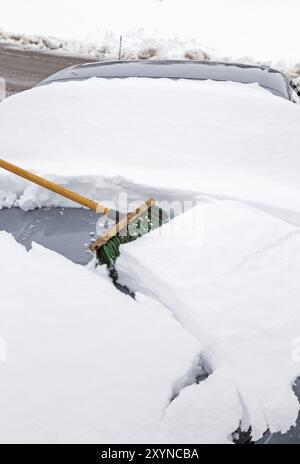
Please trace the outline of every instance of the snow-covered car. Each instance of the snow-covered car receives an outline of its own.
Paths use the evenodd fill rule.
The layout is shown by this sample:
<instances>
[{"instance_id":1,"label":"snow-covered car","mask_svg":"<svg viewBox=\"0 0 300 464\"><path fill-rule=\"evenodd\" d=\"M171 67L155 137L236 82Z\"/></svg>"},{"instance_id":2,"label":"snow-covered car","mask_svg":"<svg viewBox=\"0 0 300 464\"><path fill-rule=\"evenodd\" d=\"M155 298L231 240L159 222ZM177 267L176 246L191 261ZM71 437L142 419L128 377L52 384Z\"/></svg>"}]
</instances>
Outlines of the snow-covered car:
<instances>
[{"instance_id":1,"label":"snow-covered car","mask_svg":"<svg viewBox=\"0 0 300 464\"><path fill-rule=\"evenodd\" d=\"M7 342L8 360L0 381L0 439L7 442L18 437L18 441L183 443L232 442L242 430L258 441L266 431L286 433L296 422L300 405L292 387L300 372L300 324L298 275L300 271L300 187L300 111L285 75L269 68L223 63L172 62L93 63L60 72L33 89L8 98L0 106L0 156L87 196L115 206L132 205L152 195L164 206L176 210L176 217L163 227L123 247L116 266L121 284L136 292L136 301L115 290L104 267L78 266L64 256L83 263L84 242L95 229L96 217L84 210L75 210L71 202L4 172L0 173L0 230L1 280L0 336ZM47 247L34 243L29 253L7 233L28 246L33 240ZM82 251L81 257L73 256L74 242Z\"/></svg>"},{"instance_id":2,"label":"snow-covered car","mask_svg":"<svg viewBox=\"0 0 300 464\"><path fill-rule=\"evenodd\" d=\"M240 63L205 61L157 60L134 60L132 61L104 61L96 63L90 63L73 66L62 70L50 76L39 84L39 86L48 85L55 82L63 82L83 80L94 78L103 78L107 79L132 77L204 80L224 81L237 82L247 84L256 84L268 90L273 94L294 102L295 96L288 77L281 72L266 66L248 65ZM90 261L91 256L81 244L88 242L95 229L98 216L92 212L84 209L65 209L62 216L60 208L51 207L31 210L26 215L22 209L6 210L2 212L3 223L6 230L13 234L16 239L28 248L35 241L57 251L77 263L86 264Z\"/></svg>"}]
</instances>

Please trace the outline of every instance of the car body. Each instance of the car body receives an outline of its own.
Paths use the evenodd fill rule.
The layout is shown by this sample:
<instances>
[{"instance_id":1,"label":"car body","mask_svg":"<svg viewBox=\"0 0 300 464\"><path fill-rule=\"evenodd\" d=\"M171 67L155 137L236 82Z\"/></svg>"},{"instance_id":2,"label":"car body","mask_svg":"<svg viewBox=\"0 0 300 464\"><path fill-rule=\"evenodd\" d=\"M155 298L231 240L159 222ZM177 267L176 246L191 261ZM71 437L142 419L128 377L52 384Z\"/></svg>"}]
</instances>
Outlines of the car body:
<instances>
[{"instance_id":1,"label":"car body","mask_svg":"<svg viewBox=\"0 0 300 464\"><path fill-rule=\"evenodd\" d=\"M280 97L288 102L293 100L293 91L288 78L284 73L270 67L247 64L216 61L170 60L130 60L128 61L104 61L93 63L80 64L63 69L45 79L38 84L36 89L28 92L26 97L30 100L35 91L38 90L44 95L47 91L51 90L54 97L61 87L58 85L57 91L54 89L47 89L51 84L64 84L68 88L68 83L78 83L79 88L81 83L94 79L104 79L107 81L115 78L123 80L133 78L147 78L151 81L155 80L174 81L178 81L178 89L183 81L198 81L202 84L205 81L211 81L215 83L233 82L239 84L245 84L245 91L249 84L256 84L263 89L268 90L267 96L269 96L269 92L276 97ZM70 99L69 104L65 104L58 96L56 107L53 112L55 114L59 113L60 117L63 121L55 127L50 128L56 133L59 128L62 124L66 124L71 131L70 126L75 127L70 121L70 115L65 117L61 110L71 105L72 97ZM78 91L74 91L79 100L78 107L80 111L80 117L83 116L83 120L75 122L80 125L77 130L81 130L84 123L84 114L88 115L90 111L83 108L85 96L90 92L79 95ZM67 256L76 262L85 263L91 258L83 252L79 257L77 249L73 251L68 246ZM42 103L45 107L43 113L45 120L42 125L44 129L47 123L48 113L50 110L49 105L42 98ZM35 240L39 241L41 235L41 231L33 227L30 233ZM20 124L24 125L24 121L29 121L30 125L32 118L28 115L20 115ZM40 243L46 244L50 243L48 239L52 235L47 231ZM93 128L86 134L88 135L82 138L88 140L95 136ZM252 121L252 116L243 123L243 127L249 127ZM48 214L55 224L57 220L56 210L52 214ZM91 230L88 222L85 232L86 242ZM72 138L74 135L70 133L70 141L71 150L76 149L76 143L73 148ZM209 118L205 118L203 122L203 136L206 130L204 124L208 123ZM217 110L214 108L215 100L212 104L212 112L223 111L222 107ZM21 112L17 111L13 113L13 122L16 122L16 115ZM220 92L227 93L231 89L224 87ZM199 114L196 110L195 122L198 123ZM227 133L229 140L236 135L233 133L228 135L228 128ZM203 98L199 98L197 105L203 104ZM228 96L226 104L231 104L232 100ZM272 99L271 103L277 104L279 99ZM273 136L276 132L272 132L269 139L269 144ZM121 125L125 125L125 118L122 118ZM216 93L217 86L212 90L212 94ZM97 117L96 125L100 123L99 117ZM259 101L256 101L253 106L258 106ZM56 243L56 240L51 238L51 243ZM80 220L83 213L78 213ZM130 112L128 105L125 110ZM44 135L48 137L49 130ZM223 171L219 174L223 178ZM54 117L54 126L57 124ZM113 104L111 109L115 112ZM225 135L220 134L220 139ZM55 101L51 96L51 102ZM78 131L74 128L74 134ZM66 223L63 228L65 232ZM242 109L238 108L237 113ZM60 229L56 230L57 235ZM240 99L239 94L236 99ZM224 115L226 121L227 114ZM6 230L10 230L9 225ZM245 136L241 135L242 140ZM44 214L42 212L35 214ZM93 144L97 145L98 141ZM99 110L103 111L103 107ZM224 120L220 125L224 124ZM32 243L30 239L28 243ZM215 98L218 100L219 96ZM65 130L63 134L65 137ZM103 167L99 170L102 171Z\"/></svg>"},{"instance_id":2,"label":"car body","mask_svg":"<svg viewBox=\"0 0 300 464\"><path fill-rule=\"evenodd\" d=\"M75 65L61 70L51 75L39 83L37 87L59 82L65 83L71 81L78 81L93 78L101 78L105 79L138 77L156 79L175 79L227 81L249 84L255 83L268 90L273 94L288 100L292 100L292 91L287 76L275 69L265 66L259 66L247 64L211 61L161 60L132 60L128 61L105 61ZM18 242L29 248L33 240L47 247L55 250L77 263L84 264L88 263L91 258L79 244L89 242L91 232L95 226L97 216L92 213L81 209L65 209L63 213L57 208L42 208L24 212L17 210L5 210L1 213L3 229L13 234ZM71 240L68 236L73 230L77 231L76 240ZM23 236L26 231L26 240Z\"/></svg>"},{"instance_id":3,"label":"car body","mask_svg":"<svg viewBox=\"0 0 300 464\"><path fill-rule=\"evenodd\" d=\"M283 362L276 361L282 346L289 346L284 340L271 352L270 342L278 336L271 331L291 321L284 320L288 298L284 298L284 290L297 297L297 271L284 274L285 254L283 246L298 238L293 226L300 226L299 177L299 106L292 104L293 96L287 76L271 68L231 63L188 61L117 61L81 65L65 69L47 78L34 89L7 99L0 109L0 123L3 127L0 144L8 160L46 176L53 175L55 181L91 198L99 200L113 200L116 193L127 191L128 197L139 201L151 194L158 200L186 199L199 202L205 213L200 216L200 234L185 237L169 234L167 242L149 233L147 243L155 239L162 270L171 264L160 256L171 240L189 252L177 253L175 245L167 259L178 259L168 274L173 278L174 273L184 271L185 275L180 281L180 293L185 285L187 292L179 298L180 315L192 288L205 292L189 302L202 327L203 313L207 310L213 326L223 330L222 324L231 320L231 307L235 307L238 314L228 332L222 373L228 373L227 361L240 356L234 367L234 381L229 391L240 394L241 385L249 385L249 394L240 397L249 401L249 411L260 411L260 401L251 402L261 388L268 407L258 415L258 438L276 419L276 431L279 423L272 410L285 403L285 397L278 400L288 390L289 408L277 408L289 426L292 420L290 411L297 410L295 397L290 387L291 381L280 390L277 380L286 373L278 370L278 365L290 362L290 351ZM0 212L0 229L12 234L16 240L29 249L33 240L80 264L86 264L91 258L84 247L94 235L97 217L86 210L71 208L59 199L19 181L2 175L0 179L0 201L5 209ZM265 317L265 307L272 310L261 327L257 316L251 323L249 335L244 344L249 350L248 356L239 355L239 335L249 328L242 326L244 306L252 307L245 315L250 319L261 303L263 309L258 316ZM264 368L264 361L254 355L256 333L261 333L269 360L274 359L274 371ZM212 312L219 304L214 298L221 292L221 280L228 279L228 306L216 315ZM169 288L162 299L165 307L173 308L173 289L164 278L150 288ZM235 386L238 362L252 381ZM191 272L187 271L197 248L203 254ZM212 404L218 419L222 414L214 402L224 395L223 383ZM266 441L294 440L293 433L281 437L264 437ZM237 347L227 356L230 340L237 335ZM191 328L205 348L208 338L193 330L198 323ZM248 413L248 405L238 399L238 410ZM261 381L259 377L264 371L272 373L267 381ZM280 275L280 285L273 284L273 271ZM266 284L262 291L253 286L253 282ZM206 293L211 280L213 284L206 305ZM237 427L243 415L240 411L234 420ZM240 290L243 280L249 293ZM257 271L263 273L262 278L256 278ZM299 395L299 381L294 391ZM209 208L216 208L217 212L209 213ZM241 297L240 303L235 300L239 293ZM190 324L185 324L185 330L189 331ZM205 238L209 246L203 246Z\"/></svg>"}]
</instances>

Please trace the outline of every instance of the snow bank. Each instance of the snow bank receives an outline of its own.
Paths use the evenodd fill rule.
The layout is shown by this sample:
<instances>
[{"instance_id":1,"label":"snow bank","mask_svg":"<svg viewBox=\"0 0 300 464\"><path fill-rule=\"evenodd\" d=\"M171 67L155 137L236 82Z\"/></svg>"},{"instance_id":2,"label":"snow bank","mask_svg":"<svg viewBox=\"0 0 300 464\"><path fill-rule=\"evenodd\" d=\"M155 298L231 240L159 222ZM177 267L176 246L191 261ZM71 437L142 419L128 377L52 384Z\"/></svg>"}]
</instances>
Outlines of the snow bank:
<instances>
[{"instance_id":1,"label":"snow bank","mask_svg":"<svg viewBox=\"0 0 300 464\"><path fill-rule=\"evenodd\" d=\"M112 60L119 59L119 55L124 59L192 59L205 60L210 58L209 47L205 47L199 40L193 39L182 39L176 36L168 38L150 36L144 30L133 31L122 36L122 41L121 56L119 52L120 44L120 37L112 32L105 33L100 39L94 40L90 39L82 41L77 39L67 39L51 36L47 36L39 34L28 34L5 31L0 29L0 42L16 47L21 47L22 49L67 55L84 57L87 59L97 60L108 59Z\"/></svg>"},{"instance_id":2,"label":"snow bank","mask_svg":"<svg viewBox=\"0 0 300 464\"><path fill-rule=\"evenodd\" d=\"M0 233L1 286L0 335L6 345L6 362L0 362L0 439L1 443L38 442L62 443L71 442L119 443L154 442L159 439L161 419L177 384L194 375L202 348L200 344L187 334L160 304L138 296L136 301L118 292L112 285L105 272L93 273L88 269L73 264L62 257L37 245L28 253L7 234ZM223 428L223 441L235 428L236 424L231 421Z\"/></svg>"},{"instance_id":3,"label":"snow bank","mask_svg":"<svg viewBox=\"0 0 300 464\"><path fill-rule=\"evenodd\" d=\"M0 107L0 145L2 158L56 179L59 174L62 182L94 197L103 191L105 199L109 183L113 191L130 189L140 198L164 190L180 192L177 198L190 191L194 199L200 194L241 200L269 210L299 222L300 205L299 184L300 114L299 107L255 85L180 80L131 78L106 80L93 78L85 81L52 84L27 91L5 100ZM0 178L0 207L15 204L27 209L36 206L59 204L60 199L2 172Z\"/></svg>"},{"instance_id":4,"label":"snow bank","mask_svg":"<svg viewBox=\"0 0 300 464\"><path fill-rule=\"evenodd\" d=\"M224 395L231 395L234 388L240 393L242 411L242 425L245 430L251 425L254 438L258 438L268 428L273 432L285 432L295 423L299 409L298 401L292 390L292 384L300 373L300 365L293 355L293 347L300 334L299 291L300 254L299 250L300 242L299 229L262 212L238 203L223 201L211 202L199 205L158 230L127 246L123 246L117 265L121 282L132 288L150 295L169 309L185 329L204 345L203 356L217 376L226 370L226 384L232 389ZM175 401L169 416L170 420L183 411L187 413L198 400L202 403L206 393L206 386L202 385L202 392L191 387L179 401ZM201 223L203 228L200 240L196 240L200 230L195 229L195 236L190 235L196 223ZM201 420L197 411L187 419L189 425ZM171 428L176 437L178 424ZM214 382L211 378L212 388L214 392ZM188 232L189 237L185 236L184 231Z\"/></svg>"}]
</instances>

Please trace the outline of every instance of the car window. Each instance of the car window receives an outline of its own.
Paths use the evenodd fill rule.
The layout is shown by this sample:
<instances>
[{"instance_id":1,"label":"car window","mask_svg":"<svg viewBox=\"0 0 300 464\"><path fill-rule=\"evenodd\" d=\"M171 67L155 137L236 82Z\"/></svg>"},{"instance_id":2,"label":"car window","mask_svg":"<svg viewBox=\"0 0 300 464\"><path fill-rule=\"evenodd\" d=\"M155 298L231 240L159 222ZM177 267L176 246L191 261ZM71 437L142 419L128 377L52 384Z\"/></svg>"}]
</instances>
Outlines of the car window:
<instances>
[{"instance_id":1,"label":"car window","mask_svg":"<svg viewBox=\"0 0 300 464\"><path fill-rule=\"evenodd\" d=\"M110 78L143 77L154 78L187 79L225 81L230 81L244 83L256 83L270 91L274 94L288 99L292 98L289 92L288 80L281 72L267 67L263 67L240 64L212 62L174 61L156 61L149 60L145 61L121 61L93 63L75 66L59 72L42 82L44 84L55 81L79 79L86 79L91 77Z\"/></svg>"}]
</instances>

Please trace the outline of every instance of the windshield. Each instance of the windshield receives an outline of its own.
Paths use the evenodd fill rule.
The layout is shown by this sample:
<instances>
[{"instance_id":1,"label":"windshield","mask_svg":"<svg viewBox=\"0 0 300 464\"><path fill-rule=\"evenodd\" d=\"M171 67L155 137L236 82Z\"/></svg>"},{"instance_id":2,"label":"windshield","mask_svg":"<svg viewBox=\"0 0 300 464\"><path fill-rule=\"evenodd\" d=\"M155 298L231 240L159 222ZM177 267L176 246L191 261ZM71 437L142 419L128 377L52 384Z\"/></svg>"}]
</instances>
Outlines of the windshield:
<instances>
[{"instance_id":1,"label":"windshield","mask_svg":"<svg viewBox=\"0 0 300 464\"><path fill-rule=\"evenodd\" d=\"M203 80L228 81L244 83L257 83L262 87L267 89L274 94L285 98L290 99L288 80L281 72L271 68L231 63L188 61L156 61L149 60L145 61L123 61L91 63L72 67L54 74L40 84L47 84L54 81L60 81L78 79L86 79L91 77L108 78L143 77L153 78L188 79Z\"/></svg>"}]
</instances>

